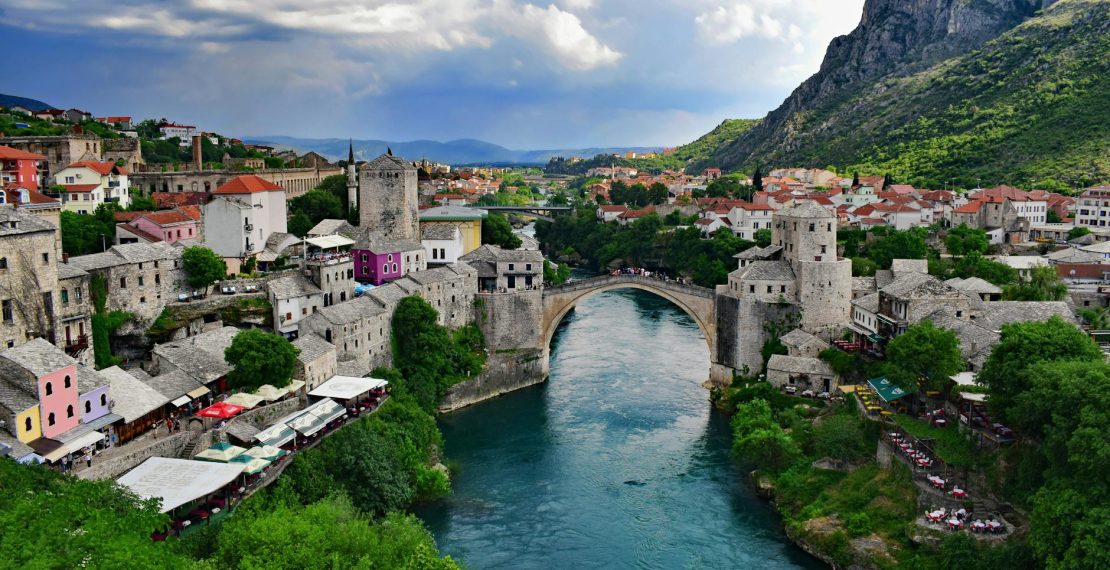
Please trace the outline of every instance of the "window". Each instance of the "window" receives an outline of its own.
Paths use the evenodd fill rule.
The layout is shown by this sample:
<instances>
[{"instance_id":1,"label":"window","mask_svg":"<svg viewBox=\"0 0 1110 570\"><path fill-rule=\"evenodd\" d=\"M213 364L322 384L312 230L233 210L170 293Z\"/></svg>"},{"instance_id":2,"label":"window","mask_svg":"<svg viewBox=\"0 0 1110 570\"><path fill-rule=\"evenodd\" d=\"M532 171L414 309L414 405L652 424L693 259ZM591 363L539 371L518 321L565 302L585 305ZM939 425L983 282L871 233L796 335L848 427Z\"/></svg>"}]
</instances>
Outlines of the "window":
<instances>
[{"instance_id":1,"label":"window","mask_svg":"<svg viewBox=\"0 0 1110 570\"><path fill-rule=\"evenodd\" d=\"M43 254L42 252L42 257L43 265L49 265L49 253L44 252Z\"/></svg>"},{"instance_id":2,"label":"window","mask_svg":"<svg viewBox=\"0 0 1110 570\"><path fill-rule=\"evenodd\" d=\"M780 293L785 293L786 291L786 287L785 285L781 285L780 288Z\"/></svg>"},{"instance_id":3,"label":"window","mask_svg":"<svg viewBox=\"0 0 1110 570\"><path fill-rule=\"evenodd\" d=\"M387 261L392 262L393 260L393 254L388 254L387 257Z\"/></svg>"},{"instance_id":4,"label":"window","mask_svg":"<svg viewBox=\"0 0 1110 570\"><path fill-rule=\"evenodd\" d=\"M25 417L24 430L29 432L33 429L32 426L32 420L30 417L26 418Z\"/></svg>"},{"instance_id":5,"label":"window","mask_svg":"<svg viewBox=\"0 0 1110 570\"><path fill-rule=\"evenodd\" d=\"M155 274L155 283L156 285L160 285L160 275Z\"/></svg>"},{"instance_id":6,"label":"window","mask_svg":"<svg viewBox=\"0 0 1110 570\"><path fill-rule=\"evenodd\" d=\"M822 254L826 253L826 247L828 246L823 245L819 247Z\"/></svg>"},{"instance_id":7,"label":"window","mask_svg":"<svg viewBox=\"0 0 1110 570\"><path fill-rule=\"evenodd\" d=\"M91 401L87 400L85 402L85 412L86 414L91 413L92 409L92 405Z\"/></svg>"},{"instance_id":8,"label":"window","mask_svg":"<svg viewBox=\"0 0 1110 570\"><path fill-rule=\"evenodd\" d=\"M437 260L438 258L438 249L434 248L432 250L432 256L433 260Z\"/></svg>"},{"instance_id":9,"label":"window","mask_svg":"<svg viewBox=\"0 0 1110 570\"><path fill-rule=\"evenodd\" d=\"M393 272L398 272L398 266L395 262L392 267Z\"/></svg>"},{"instance_id":10,"label":"window","mask_svg":"<svg viewBox=\"0 0 1110 570\"><path fill-rule=\"evenodd\" d=\"M514 269L514 264L510 263L509 265L508 263L508 269L509 271L513 271Z\"/></svg>"},{"instance_id":11,"label":"window","mask_svg":"<svg viewBox=\"0 0 1110 570\"><path fill-rule=\"evenodd\" d=\"M48 425L51 426L55 425L56 421L55 420L55 414L51 412L48 416Z\"/></svg>"},{"instance_id":12,"label":"window","mask_svg":"<svg viewBox=\"0 0 1110 570\"><path fill-rule=\"evenodd\" d=\"M105 394L101 394L100 399L100 403L103 407L108 405L107 399L107 395Z\"/></svg>"},{"instance_id":13,"label":"window","mask_svg":"<svg viewBox=\"0 0 1110 570\"><path fill-rule=\"evenodd\" d=\"M62 289L60 293L61 302L64 304L68 304L69 300L68 290L66 289Z\"/></svg>"},{"instance_id":14,"label":"window","mask_svg":"<svg viewBox=\"0 0 1110 570\"><path fill-rule=\"evenodd\" d=\"M361 261L363 262L367 262L368 260L368 255L364 253L364 254L361 255Z\"/></svg>"},{"instance_id":15,"label":"window","mask_svg":"<svg viewBox=\"0 0 1110 570\"><path fill-rule=\"evenodd\" d=\"M292 319L292 314L291 312L287 312L285 317L287 321Z\"/></svg>"},{"instance_id":16,"label":"window","mask_svg":"<svg viewBox=\"0 0 1110 570\"><path fill-rule=\"evenodd\" d=\"M120 287L121 289L125 289L126 287L126 279L125 277L121 277L120 280Z\"/></svg>"},{"instance_id":17,"label":"window","mask_svg":"<svg viewBox=\"0 0 1110 570\"><path fill-rule=\"evenodd\" d=\"M143 276L139 276L138 279L138 284L140 287L145 285Z\"/></svg>"},{"instance_id":18,"label":"window","mask_svg":"<svg viewBox=\"0 0 1110 570\"><path fill-rule=\"evenodd\" d=\"M750 293L754 294L755 288L755 286L753 285L749 285L749 293Z\"/></svg>"},{"instance_id":19,"label":"window","mask_svg":"<svg viewBox=\"0 0 1110 570\"><path fill-rule=\"evenodd\" d=\"M382 271L383 273L387 273L389 272L389 268L388 264L383 264Z\"/></svg>"},{"instance_id":20,"label":"window","mask_svg":"<svg viewBox=\"0 0 1110 570\"><path fill-rule=\"evenodd\" d=\"M767 292L768 294L772 293L773 289L774 288L770 285L768 285L767 288Z\"/></svg>"},{"instance_id":21,"label":"window","mask_svg":"<svg viewBox=\"0 0 1110 570\"><path fill-rule=\"evenodd\" d=\"M814 223L810 223L809 226L809 231L811 232L815 231L815 225Z\"/></svg>"},{"instance_id":22,"label":"window","mask_svg":"<svg viewBox=\"0 0 1110 570\"><path fill-rule=\"evenodd\" d=\"M74 415L74 409L72 405L68 405L67 408L67 417L72 418Z\"/></svg>"},{"instance_id":23,"label":"window","mask_svg":"<svg viewBox=\"0 0 1110 570\"><path fill-rule=\"evenodd\" d=\"M8 267L8 263L7 258L0 257L0 269L7 269Z\"/></svg>"},{"instance_id":24,"label":"window","mask_svg":"<svg viewBox=\"0 0 1110 570\"><path fill-rule=\"evenodd\" d=\"M10 300L4 300L0 302L0 306L2 306L2 317L4 322L10 323L14 321L14 315L12 301Z\"/></svg>"},{"instance_id":25,"label":"window","mask_svg":"<svg viewBox=\"0 0 1110 570\"><path fill-rule=\"evenodd\" d=\"M49 396L53 394L53 390L52 383L48 381L45 385L45 392L47 396Z\"/></svg>"},{"instance_id":26,"label":"window","mask_svg":"<svg viewBox=\"0 0 1110 570\"><path fill-rule=\"evenodd\" d=\"M70 376L66 375L64 378L64 387L67 388L71 388L72 386L72 381Z\"/></svg>"},{"instance_id":27,"label":"window","mask_svg":"<svg viewBox=\"0 0 1110 570\"><path fill-rule=\"evenodd\" d=\"M140 297L140 303L146 304L146 300L145 296L141 296L143 297Z\"/></svg>"},{"instance_id":28,"label":"window","mask_svg":"<svg viewBox=\"0 0 1110 570\"><path fill-rule=\"evenodd\" d=\"M528 263L530 264L526 264L526 269L527 271L531 271L532 269L532 264Z\"/></svg>"}]
</instances>

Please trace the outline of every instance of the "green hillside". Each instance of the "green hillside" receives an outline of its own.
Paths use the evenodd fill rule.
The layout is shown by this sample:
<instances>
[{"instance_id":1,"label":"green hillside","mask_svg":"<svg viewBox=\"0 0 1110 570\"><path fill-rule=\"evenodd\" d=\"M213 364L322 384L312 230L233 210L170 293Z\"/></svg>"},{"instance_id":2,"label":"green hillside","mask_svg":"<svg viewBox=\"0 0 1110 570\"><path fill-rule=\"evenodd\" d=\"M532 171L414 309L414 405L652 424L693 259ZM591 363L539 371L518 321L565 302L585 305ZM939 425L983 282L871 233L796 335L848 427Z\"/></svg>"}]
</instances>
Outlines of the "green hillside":
<instances>
[{"instance_id":1,"label":"green hillside","mask_svg":"<svg viewBox=\"0 0 1110 570\"><path fill-rule=\"evenodd\" d=\"M733 141L759 123L759 119L726 119L714 129L691 143L677 147L673 156L683 161L701 161L709 158L716 149Z\"/></svg>"},{"instance_id":2,"label":"green hillside","mask_svg":"<svg viewBox=\"0 0 1110 570\"><path fill-rule=\"evenodd\" d=\"M1058 188L1082 186L1110 179L1110 0L1062 0L976 49L907 75L892 74L856 84L790 116L788 129L778 128L769 141L742 140L720 147L713 158L727 168L750 168L754 162L770 165L822 166L832 164L867 174L892 174L896 180L924 186L940 187L946 182L966 187L981 183L1040 184Z\"/></svg>"}]
</instances>

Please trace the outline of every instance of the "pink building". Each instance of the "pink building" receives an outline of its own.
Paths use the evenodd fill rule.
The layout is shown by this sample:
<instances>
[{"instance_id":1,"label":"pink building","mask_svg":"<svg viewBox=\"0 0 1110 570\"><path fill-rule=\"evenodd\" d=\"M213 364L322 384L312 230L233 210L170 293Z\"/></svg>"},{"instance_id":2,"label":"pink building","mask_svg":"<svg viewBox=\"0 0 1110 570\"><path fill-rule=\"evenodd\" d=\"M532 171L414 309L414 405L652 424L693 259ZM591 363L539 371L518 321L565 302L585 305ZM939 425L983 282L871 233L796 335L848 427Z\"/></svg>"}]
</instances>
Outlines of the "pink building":
<instances>
[{"instance_id":1,"label":"pink building","mask_svg":"<svg viewBox=\"0 0 1110 570\"><path fill-rule=\"evenodd\" d=\"M172 243L182 239L196 239L198 235L197 221L179 210L169 210L145 213L128 222L128 224L162 240L167 243Z\"/></svg>"},{"instance_id":2,"label":"pink building","mask_svg":"<svg viewBox=\"0 0 1110 570\"><path fill-rule=\"evenodd\" d=\"M79 425L81 418L78 388L76 361L44 339L37 338L0 353L0 376L8 385L37 399L39 403L42 437L53 438Z\"/></svg>"}]
</instances>

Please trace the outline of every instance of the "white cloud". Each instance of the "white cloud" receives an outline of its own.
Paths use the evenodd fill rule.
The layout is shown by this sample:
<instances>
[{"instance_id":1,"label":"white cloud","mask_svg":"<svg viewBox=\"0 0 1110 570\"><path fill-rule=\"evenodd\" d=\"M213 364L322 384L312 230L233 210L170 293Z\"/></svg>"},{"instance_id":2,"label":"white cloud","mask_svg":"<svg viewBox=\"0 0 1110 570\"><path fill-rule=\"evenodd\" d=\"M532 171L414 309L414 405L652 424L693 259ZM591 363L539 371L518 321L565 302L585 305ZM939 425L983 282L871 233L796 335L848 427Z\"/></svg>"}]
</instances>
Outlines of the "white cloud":
<instances>
[{"instance_id":1,"label":"white cloud","mask_svg":"<svg viewBox=\"0 0 1110 570\"><path fill-rule=\"evenodd\" d=\"M522 38L534 37L538 32L539 37L543 38L547 48L567 68L585 71L617 63L624 55L604 44L586 30L577 16L561 10L553 4L544 9L531 4L526 4L515 19L518 26L515 31Z\"/></svg>"},{"instance_id":2,"label":"white cloud","mask_svg":"<svg viewBox=\"0 0 1110 570\"><path fill-rule=\"evenodd\" d=\"M746 38L760 38L781 41L791 45L795 53L804 53L812 43L823 49L830 38L828 30L836 30L845 34L859 19L859 6L862 0L846 2L823 0L713 0L704 6L694 21L702 38L712 44L730 44Z\"/></svg>"},{"instance_id":3,"label":"white cloud","mask_svg":"<svg viewBox=\"0 0 1110 570\"><path fill-rule=\"evenodd\" d=\"M594 7L594 0L561 0L561 2L566 8L574 10L588 10Z\"/></svg>"}]
</instances>

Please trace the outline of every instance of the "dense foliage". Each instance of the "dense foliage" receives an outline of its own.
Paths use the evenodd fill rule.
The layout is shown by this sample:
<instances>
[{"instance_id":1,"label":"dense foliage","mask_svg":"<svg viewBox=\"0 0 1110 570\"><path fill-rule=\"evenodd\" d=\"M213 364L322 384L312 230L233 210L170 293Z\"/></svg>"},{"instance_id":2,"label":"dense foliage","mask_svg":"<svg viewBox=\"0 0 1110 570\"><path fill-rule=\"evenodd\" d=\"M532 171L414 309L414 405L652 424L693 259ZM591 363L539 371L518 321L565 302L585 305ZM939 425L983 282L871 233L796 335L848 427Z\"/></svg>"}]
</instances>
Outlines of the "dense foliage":
<instances>
[{"instance_id":1,"label":"dense foliage","mask_svg":"<svg viewBox=\"0 0 1110 570\"><path fill-rule=\"evenodd\" d=\"M664 220L655 215L646 216L626 226L598 222L593 206L578 207L573 214L558 217L554 222L537 222L537 236L546 252L552 256L576 259L595 269L604 269L611 266L642 267L687 277L700 285L709 287L727 282L727 274L736 269L735 254L754 246L753 242L743 240L726 231L717 232L712 239L704 239L699 229L692 227L679 228L664 225Z\"/></svg>"},{"instance_id":2,"label":"dense foliage","mask_svg":"<svg viewBox=\"0 0 1110 570\"><path fill-rule=\"evenodd\" d=\"M108 311L106 307L107 297L107 285L106 278L101 274L95 273L90 276L90 293L93 305L93 314L91 318L92 339L95 365L98 370L118 364L123 361L111 353L110 335L132 317L130 313L118 310Z\"/></svg>"},{"instance_id":3,"label":"dense foliage","mask_svg":"<svg viewBox=\"0 0 1110 570\"><path fill-rule=\"evenodd\" d=\"M392 321L392 348L394 365L400 373L399 381L394 383L394 389L413 398L424 410L431 412L440 398L450 386L482 370L485 364L484 337L475 325L468 325L453 332L437 322L438 313L430 304L418 297L406 297L396 307Z\"/></svg>"},{"instance_id":4,"label":"dense foliage","mask_svg":"<svg viewBox=\"0 0 1110 570\"><path fill-rule=\"evenodd\" d=\"M960 344L955 334L950 330L935 327L931 321L923 321L907 328L905 332L891 340L886 349L886 374L891 381L908 390L915 390L919 387L935 389L945 386L949 381L950 377L964 369L964 361L960 351Z\"/></svg>"},{"instance_id":5,"label":"dense foliage","mask_svg":"<svg viewBox=\"0 0 1110 570\"><path fill-rule=\"evenodd\" d=\"M331 192L320 189L315 189L289 200L289 212L291 216L289 223L289 232L299 237L305 236L311 228L324 219L345 219L344 201L337 197Z\"/></svg>"},{"instance_id":6,"label":"dense foliage","mask_svg":"<svg viewBox=\"0 0 1110 570\"><path fill-rule=\"evenodd\" d=\"M251 392L266 383L279 388L289 385L296 365L296 360L299 350L283 336L266 332L259 329L246 329L236 334L231 343L224 351L224 359L235 368L227 374L228 385Z\"/></svg>"},{"instance_id":7,"label":"dense foliage","mask_svg":"<svg viewBox=\"0 0 1110 570\"><path fill-rule=\"evenodd\" d=\"M609 193L609 201L613 204L620 204L635 208L666 203L668 198L668 190L666 186L658 182L652 184L650 188L639 182L630 186L619 180L612 182Z\"/></svg>"},{"instance_id":8,"label":"dense foliage","mask_svg":"<svg viewBox=\"0 0 1110 570\"><path fill-rule=\"evenodd\" d=\"M502 215L493 211L482 221L481 238L482 243L500 246L503 249L515 249L521 245L522 240L513 233L513 229L506 218Z\"/></svg>"},{"instance_id":9,"label":"dense foliage","mask_svg":"<svg viewBox=\"0 0 1110 570\"><path fill-rule=\"evenodd\" d=\"M80 214L70 211L62 211L60 215L60 226L63 252L71 256L78 256L105 251L114 242L116 229L114 215L120 209L114 204L102 204L96 208L92 214Z\"/></svg>"},{"instance_id":10,"label":"dense foliage","mask_svg":"<svg viewBox=\"0 0 1110 570\"><path fill-rule=\"evenodd\" d=\"M212 283L224 279L228 273L225 262L210 249L202 246L189 246L182 251L182 266L191 287L207 289Z\"/></svg>"}]
</instances>

